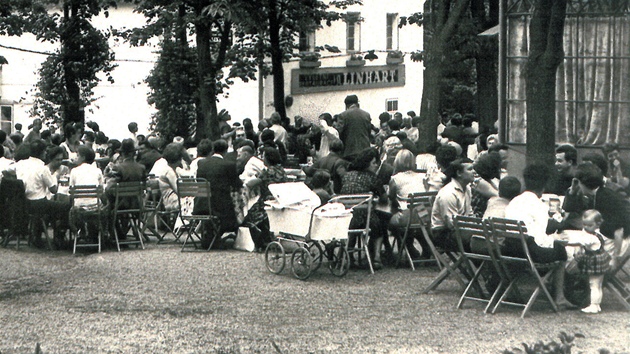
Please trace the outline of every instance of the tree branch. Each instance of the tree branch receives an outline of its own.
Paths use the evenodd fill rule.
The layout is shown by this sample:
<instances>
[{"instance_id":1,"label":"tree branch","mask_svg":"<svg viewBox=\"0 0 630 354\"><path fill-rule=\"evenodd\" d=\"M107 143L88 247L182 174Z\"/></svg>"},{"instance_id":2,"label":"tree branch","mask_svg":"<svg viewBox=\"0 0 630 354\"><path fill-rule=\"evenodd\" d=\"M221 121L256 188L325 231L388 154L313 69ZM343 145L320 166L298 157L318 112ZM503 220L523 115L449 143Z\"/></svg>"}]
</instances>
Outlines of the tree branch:
<instances>
[{"instance_id":1,"label":"tree branch","mask_svg":"<svg viewBox=\"0 0 630 354\"><path fill-rule=\"evenodd\" d=\"M457 0L456 4L450 13L447 21L444 26L440 32L438 40L445 42L454 35L455 30L461 18L468 7L470 0Z\"/></svg>"}]
</instances>

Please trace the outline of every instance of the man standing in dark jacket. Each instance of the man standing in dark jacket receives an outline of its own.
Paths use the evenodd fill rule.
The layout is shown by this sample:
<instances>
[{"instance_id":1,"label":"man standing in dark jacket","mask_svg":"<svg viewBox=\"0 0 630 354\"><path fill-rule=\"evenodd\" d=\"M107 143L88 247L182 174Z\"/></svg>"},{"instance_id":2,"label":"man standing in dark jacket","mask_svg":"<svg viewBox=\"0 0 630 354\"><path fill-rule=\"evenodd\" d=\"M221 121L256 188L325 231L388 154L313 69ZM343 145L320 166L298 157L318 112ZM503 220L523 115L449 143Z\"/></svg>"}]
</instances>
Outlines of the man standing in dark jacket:
<instances>
[{"instance_id":1,"label":"man standing in dark jacket","mask_svg":"<svg viewBox=\"0 0 630 354\"><path fill-rule=\"evenodd\" d=\"M343 157L348 160L361 151L370 147L370 137L372 126L370 114L359 107L359 101L357 95L350 95L345 98L344 102L346 106L346 110L339 115L339 119L341 124L340 138L344 144L344 148Z\"/></svg>"},{"instance_id":2,"label":"man standing in dark jacket","mask_svg":"<svg viewBox=\"0 0 630 354\"><path fill-rule=\"evenodd\" d=\"M239 178L237 173L236 162L227 160L224 158L228 148L228 144L224 139L220 139L214 142L214 154L207 158L199 161L197 172L197 177L207 179L210 183L211 195L211 202L212 214L216 216L220 219L220 223L219 236L226 232L236 232L238 225L231 192L236 191L242 186L242 182ZM195 201L194 214L201 214L209 212L204 208L208 204Z\"/></svg>"}]
</instances>

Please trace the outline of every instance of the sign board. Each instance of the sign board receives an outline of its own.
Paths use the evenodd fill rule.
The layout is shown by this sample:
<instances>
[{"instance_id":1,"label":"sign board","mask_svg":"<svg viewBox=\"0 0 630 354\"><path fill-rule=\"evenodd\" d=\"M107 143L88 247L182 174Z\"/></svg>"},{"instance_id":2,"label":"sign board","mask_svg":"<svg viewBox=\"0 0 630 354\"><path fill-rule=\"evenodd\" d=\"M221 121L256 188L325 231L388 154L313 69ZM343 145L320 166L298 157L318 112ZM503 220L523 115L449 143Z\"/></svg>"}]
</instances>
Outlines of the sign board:
<instances>
[{"instance_id":1,"label":"sign board","mask_svg":"<svg viewBox=\"0 0 630 354\"><path fill-rule=\"evenodd\" d=\"M350 91L363 89L367 89L391 87L399 87L405 85L405 65L385 65L383 66L341 67L310 69L293 69L291 73L291 94L303 94L320 92L341 91Z\"/></svg>"}]
</instances>

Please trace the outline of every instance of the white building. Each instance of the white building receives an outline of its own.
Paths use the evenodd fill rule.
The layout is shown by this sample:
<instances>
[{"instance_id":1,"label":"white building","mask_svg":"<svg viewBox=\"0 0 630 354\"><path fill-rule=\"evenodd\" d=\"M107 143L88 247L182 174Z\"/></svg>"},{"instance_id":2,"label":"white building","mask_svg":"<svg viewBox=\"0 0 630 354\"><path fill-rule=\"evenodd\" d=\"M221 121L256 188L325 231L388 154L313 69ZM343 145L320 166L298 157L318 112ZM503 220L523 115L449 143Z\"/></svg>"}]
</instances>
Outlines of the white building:
<instances>
[{"instance_id":1,"label":"white building","mask_svg":"<svg viewBox=\"0 0 630 354\"><path fill-rule=\"evenodd\" d=\"M303 38L303 44L310 48L327 45L339 47L341 53L321 52L321 66L316 69L300 69L298 59L285 63L285 96L291 96L293 103L287 110L288 117L299 115L313 120L322 112L339 113L345 109L343 101L347 94L358 94L362 107L371 113L375 124L379 114L384 111L419 111L421 99L423 64L410 61L408 53L422 48L422 29L416 26L397 27L399 18L422 10L422 1L392 0L387 2L364 0L363 6L355 5L344 11L355 14L363 20L355 23L337 22ZM112 73L115 84L103 80L95 90L95 97L100 97L86 112L86 121L96 121L110 138L123 138L127 136L127 123L135 120L139 125L140 133L147 133L151 115L154 110L147 102L148 87L144 82L156 60L156 46L130 47L124 43L111 40L110 45L115 52L118 66ZM45 53L54 51L55 45L39 43L32 35L18 37L0 36L0 53L10 63L0 67L0 108L3 131L12 132L16 123L23 123L23 133L32 120L28 114L33 101L33 94L37 80L36 71L45 58ZM259 83L236 80L227 98L220 96L219 109L226 108L231 114L233 121L240 121L246 117L252 118L255 125L259 116ZM111 10L109 18L96 18L93 23L98 28L129 28L142 25L145 21L142 15L134 13L132 8L127 5ZM273 77L263 79L262 94L263 116L268 117L273 111ZM352 54L363 55L373 49L379 58L359 67L347 67L346 62ZM399 50L407 54L402 64L386 65L387 50Z\"/></svg>"},{"instance_id":2,"label":"white building","mask_svg":"<svg viewBox=\"0 0 630 354\"><path fill-rule=\"evenodd\" d=\"M347 9L347 13L354 13L363 20L356 23L336 22L330 27L325 27L308 37L310 47L329 45L338 47L342 52L337 54L325 51L321 52L321 66L316 69L300 69L298 59L285 64L285 95L293 97L293 104L287 108L287 116L292 117L299 115L309 119L315 119L320 113L328 112L334 115L345 110L344 99L348 94L356 94L359 98L361 107L371 113L373 122L378 126L378 115L384 111L405 113L411 109L419 114L423 81L423 64L411 61L408 53L421 49L423 36L421 27L408 25L401 28L397 26L401 16L408 16L423 9L423 1L393 0L389 1L365 0L362 6L355 5ZM347 67L346 62L353 53L364 56L372 49L379 58L372 61L366 60L364 67ZM273 111L273 77L268 77L265 81L265 98L264 111L267 118ZM406 54L403 63L398 65L386 65L387 50L399 50Z\"/></svg>"}]
</instances>

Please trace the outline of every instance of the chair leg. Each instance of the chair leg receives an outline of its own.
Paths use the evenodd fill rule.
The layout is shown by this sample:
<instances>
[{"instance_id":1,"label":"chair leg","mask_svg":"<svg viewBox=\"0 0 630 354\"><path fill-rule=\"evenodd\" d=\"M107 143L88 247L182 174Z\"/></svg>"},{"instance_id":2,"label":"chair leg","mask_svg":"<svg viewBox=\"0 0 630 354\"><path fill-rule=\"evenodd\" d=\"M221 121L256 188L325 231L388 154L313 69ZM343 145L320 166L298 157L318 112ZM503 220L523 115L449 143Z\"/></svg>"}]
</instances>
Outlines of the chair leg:
<instances>
[{"instance_id":1,"label":"chair leg","mask_svg":"<svg viewBox=\"0 0 630 354\"><path fill-rule=\"evenodd\" d=\"M505 281L502 279L497 286L497 287L493 293L487 305L484 309L484 313L488 313L489 310L492 306L497 300L497 296L500 296L502 292L501 291L504 285L505 285Z\"/></svg>"},{"instance_id":2,"label":"chair leg","mask_svg":"<svg viewBox=\"0 0 630 354\"><path fill-rule=\"evenodd\" d=\"M480 277L482 271L486 263L487 262L483 261L480 266L479 266L470 280L459 300L457 307L458 309L462 308L464 300L469 299L480 301L489 301L486 295L480 285L478 281ZM476 291L479 297L473 297L468 295L473 288Z\"/></svg>"},{"instance_id":3,"label":"chair leg","mask_svg":"<svg viewBox=\"0 0 630 354\"><path fill-rule=\"evenodd\" d=\"M608 274L605 280L604 285L613 295L624 307L628 311L630 311L630 289L622 281L617 278L615 274Z\"/></svg>"}]
</instances>

